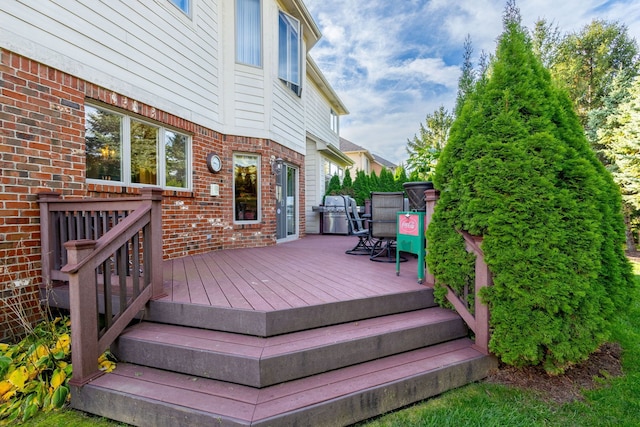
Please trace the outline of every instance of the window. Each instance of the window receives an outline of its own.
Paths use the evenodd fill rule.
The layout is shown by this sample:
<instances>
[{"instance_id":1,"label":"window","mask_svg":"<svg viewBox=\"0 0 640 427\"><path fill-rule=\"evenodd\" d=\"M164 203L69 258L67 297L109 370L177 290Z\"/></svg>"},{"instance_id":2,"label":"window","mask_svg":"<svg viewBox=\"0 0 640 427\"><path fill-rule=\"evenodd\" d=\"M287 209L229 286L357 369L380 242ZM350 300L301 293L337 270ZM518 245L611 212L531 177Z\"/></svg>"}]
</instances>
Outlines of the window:
<instances>
[{"instance_id":1,"label":"window","mask_svg":"<svg viewBox=\"0 0 640 427\"><path fill-rule=\"evenodd\" d=\"M325 176L324 179L325 189L328 188L330 180L334 175L338 175L341 183L344 177L344 169L337 164L325 158L324 161L324 172Z\"/></svg>"},{"instance_id":2,"label":"window","mask_svg":"<svg viewBox=\"0 0 640 427\"><path fill-rule=\"evenodd\" d=\"M260 0L236 0L236 61L242 63L259 67L262 65L261 44L261 21Z\"/></svg>"},{"instance_id":3,"label":"window","mask_svg":"<svg viewBox=\"0 0 640 427\"><path fill-rule=\"evenodd\" d=\"M233 183L234 191L234 217L235 221L247 222L257 222L260 218L260 213L259 209L260 205L260 183L259 156L247 154L234 154L233 158L234 172L234 179Z\"/></svg>"},{"instance_id":4,"label":"window","mask_svg":"<svg viewBox=\"0 0 640 427\"><path fill-rule=\"evenodd\" d=\"M330 124L331 130L337 134L339 133L339 115L332 109L331 108Z\"/></svg>"},{"instance_id":5,"label":"window","mask_svg":"<svg viewBox=\"0 0 640 427\"><path fill-rule=\"evenodd\" d=\"M301 53L301 43L300 24L296 19L280 11L279 16L279 69L278 76L296 95L301 96Z\"/></svg>"},{"instance_id":6,"label":"window","mask_svg":"<svg viewBox=\"0 0 640 427\"><path fill-rule=\"evenodd\" d=\"M181 133L116 112L97 107L85 105L85 128L87 179L103 181L124 185L137 184L186 189L190 187L189 178L190 174L189 167L190 137Z\"/></svg>"},{"instance_id":7,"label":"window","mask_svg":"<svg viewBox=\"0 0 640 427\"><path fill-rule=\"evenodd\" d=\"M191 16L191 0L170 0L173 4L184 12L187 16Z\"/></svg>"}]
</instances>

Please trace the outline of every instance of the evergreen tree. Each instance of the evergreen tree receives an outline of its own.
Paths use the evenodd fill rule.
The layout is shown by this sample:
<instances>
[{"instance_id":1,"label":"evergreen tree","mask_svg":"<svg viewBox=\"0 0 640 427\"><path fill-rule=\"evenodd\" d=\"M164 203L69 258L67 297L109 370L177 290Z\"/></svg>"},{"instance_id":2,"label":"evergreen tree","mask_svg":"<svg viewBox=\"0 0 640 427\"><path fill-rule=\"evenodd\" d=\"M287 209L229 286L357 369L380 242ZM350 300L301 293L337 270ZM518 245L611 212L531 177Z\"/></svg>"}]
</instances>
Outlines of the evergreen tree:
<instances>
[{"instance_id":1,"label":"evergreen tree","mask_svg":"<svg viewBox=\"0 0 640 427\"><path fill-rule=\"evenodd\" d=\"M348 167L345 171L344 177L342 183L342 187L345 188L351 188L353 187L353 183L350 170Z\"/></svg>"},{"instance_id":2,"label":"evergreen tree","mask_svg":"<svg viewBox=\"0 0 640 427\"><path fill-rule=\"evenodd\" d=\"M493 284L481 297L490 307L492 332L489 349L506 363L520 366L542 364L548 372L560 372L568 366L583 360L608 338L609 323L615 312L625 306L627 291L633 282L630 266L623 251L624 233L620 194L610 175L592 153L569 99L552 84L550 76L533 53L531 41L521 25L519 11L512 0L508 2L504 17L504 30L487 74L481 78L467 98L451 129L450 137L436 169L434 183L441 195L427 234L429 267L436 277L439 298L443 295L442 283L459 292L465 284L473 284L473 261L456 229L483 236L482 250L493 277Z\"/></svg>"},{"instance_id":3,"label":"evergreen tree","mask_svg":"<svg viewBox=\"0 0 640 427\"><path fill-rule=\"evenodd\" d=\"M590 111L601 107L615 77L621 72L629 71L633 74L637 73L639 65L638 56L638 46L635 40L629 36L627 27L617 22L609 22L602 20L594 20L577 33L566 35L559 44L555 63L551 69L553 77L568 90L582 124L587 128L587 118Z\"/></svg>"},{"instance_id":4,"label":"evergreen tree","mask_svg":"<svg viewBox=\"0 0 640 427\"><path fill-rule=\"evenodd\" d=\"M562 36L558 27L548 22L544 19L539 19L536 23L532 35L532 45L534 54L537 56L542 63L544 67L548 69L553 67L558 59L558 52L560 44L562 40Z\"/></svg>"},{"instance_id":5,"label":"evergreen tree","mask_svg":"<svg viewBox=\"0 0 640 427\"><path fill-rule=\"evenodd\" d=\"M420 124L419 135L414 135L413 140L408 140L406 150L409 155L407 162L410 169L418 172L419 181L426 181L431 179L441 152L446 144L453 118L443 105L432 114L427 114L424 124Z\"/></svg>"},{"instance_id":6,"label":"evergreen tree","mask_svg":"<svg viewBox=\"0 0 640 427\"><path fill-rule=\"evenodd\" d=\"M332 176L330 180L326 190L325 195L336 195L340 194L341 189L341 185L339 176L337 174Z\"/></svg>"},{"instance_id":7,"label":"evergreen tree","mask_svg":"<svg viewBox=\"0 0 640 427\"><path fill-rule=\"evenodd\" d=\"M354 196L358 205L363 205L365 200L370 199L370 189L369 176L361 170L356 170L356 177L353 184Z\"/></svg>"},{"instance_id":8,"label":"evergreen tree","mask_svg":"<svg viewBox=\"0 0 640 427\"><path fill-rule=\"evenodd\" d=\"M397 187L395 181L393 173L387 168L383 168L380 173L379 180L379 190L376 191L390 192L397 191Z\"/></svg>"},{"instance_id":9,"label":"evergreen tree","mask_svg":"<svg viewBox=\"0 0 640 427\"><path fill-rule=\"evenodd\" d=\"M396 183L396 187L398 189L393 191L399 191L403 189L403 185L404 183L409 181L408 176L407 178L406 170L403 164L402 164L397 167L396 168L394 172L394 180Z\"/></svg>"},{"instance_id":10,"label":"evergreen tree","mask_svg":"<svg viewBox=\"0 0 640 427\"><path fill-rule=\"evenodd\" d=\"M455 111L455 115L458 116L466 98L469 93L472 92L475 81L475 74L471 58L473 51L472 43L470 35L467 35L464 42L463 63L461 69L461 75L458 82L458 87Z\"/></svg>"},{"instance_id":11,"label":"evergreen tree","mask_svg":"<svg viewBox=\"0 0 640 427\"><path fill-rule=\"evenodd\" d=\"M620 186L625 204L625 211L627 227L627 248L635 251L635 243L632 236L631 229L634 218L640 210L640 76L636 76L632 81L621 79L618 90L614 91L605 106L609 104L615 106L610 114L604 113L606 120L596 131L596 142L602 149L603 156L613 174L615 182ZM591 118L599 117L596 113Z\"/></svg>"}]
</instances>

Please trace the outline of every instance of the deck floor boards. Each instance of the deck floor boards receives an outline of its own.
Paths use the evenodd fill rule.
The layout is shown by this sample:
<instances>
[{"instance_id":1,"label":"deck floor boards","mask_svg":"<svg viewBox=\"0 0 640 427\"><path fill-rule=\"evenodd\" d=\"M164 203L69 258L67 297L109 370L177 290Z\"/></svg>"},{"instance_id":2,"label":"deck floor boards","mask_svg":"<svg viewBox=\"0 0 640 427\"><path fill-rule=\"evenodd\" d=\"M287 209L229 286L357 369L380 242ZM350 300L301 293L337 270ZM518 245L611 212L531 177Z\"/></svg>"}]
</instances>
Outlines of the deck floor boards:
<instances>
[{"instance_id":1,"label":"deck floor boards","mask_svg":"<svg viewBox=\"0 0 640 427\"><path fill-rule=\"evenodd\" d=\"M310 235L297 240L267 247L227 250L164 261L163 270L166 295L163 300L175 302L263 311L273 311L384 295L417 289L421 287L417 282L417 259L408 255L409 261L401 264L401 275L396 275L395 263L371 262L367 256L357 256L344 254L357 243L357 238L350 236Z\"/></svg>"}]
</instances>

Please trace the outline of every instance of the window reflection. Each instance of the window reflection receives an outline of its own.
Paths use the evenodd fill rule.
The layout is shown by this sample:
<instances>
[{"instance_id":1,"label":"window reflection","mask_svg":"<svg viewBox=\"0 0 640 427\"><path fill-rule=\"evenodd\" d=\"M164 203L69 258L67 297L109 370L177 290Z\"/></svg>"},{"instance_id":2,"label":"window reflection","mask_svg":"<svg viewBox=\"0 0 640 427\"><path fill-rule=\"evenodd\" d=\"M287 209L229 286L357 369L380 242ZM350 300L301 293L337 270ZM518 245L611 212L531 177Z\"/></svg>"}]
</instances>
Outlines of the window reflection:
<instances>
[{"instance_id":1,"label":"window reflection","mask_svg":"<svg viewBox=\"0 0 640 427\"><path fill-rule=\"evenodd\" d=\"M257 221L259 218L259 157L255 155L234 154L234 195L235 217L235 221Z\"/></svg>"}]
</instances>

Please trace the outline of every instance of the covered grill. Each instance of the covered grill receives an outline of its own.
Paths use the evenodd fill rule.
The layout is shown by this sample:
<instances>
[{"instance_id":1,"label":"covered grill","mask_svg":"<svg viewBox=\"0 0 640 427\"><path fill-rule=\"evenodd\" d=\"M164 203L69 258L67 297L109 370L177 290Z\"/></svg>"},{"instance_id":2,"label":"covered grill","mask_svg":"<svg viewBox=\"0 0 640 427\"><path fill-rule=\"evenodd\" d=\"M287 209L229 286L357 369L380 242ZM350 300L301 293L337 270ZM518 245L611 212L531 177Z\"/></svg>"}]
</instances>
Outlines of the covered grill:
<instances>
[{"instance_id":1,"label":"covered grill","mask_svg":"<svg viewBox=\"0 0 640 427\"><path fill-rule=\"evenodd\" d=\"M325 196L322 208L323 217L322 224L323 234L349 234L349 229L347 216L348 196L336 195L338 196Z\"/></svg>"}]
</instances>

